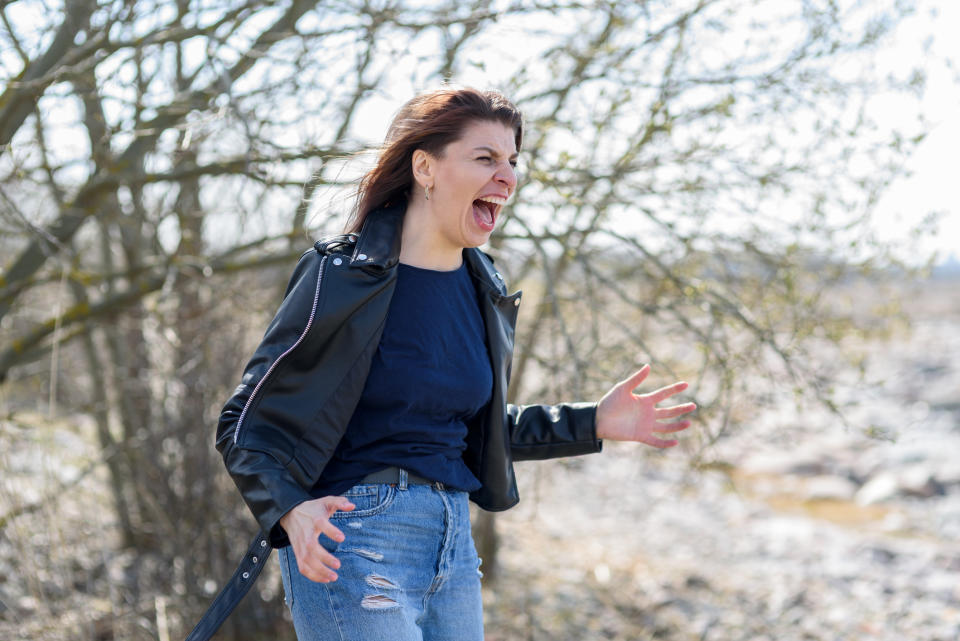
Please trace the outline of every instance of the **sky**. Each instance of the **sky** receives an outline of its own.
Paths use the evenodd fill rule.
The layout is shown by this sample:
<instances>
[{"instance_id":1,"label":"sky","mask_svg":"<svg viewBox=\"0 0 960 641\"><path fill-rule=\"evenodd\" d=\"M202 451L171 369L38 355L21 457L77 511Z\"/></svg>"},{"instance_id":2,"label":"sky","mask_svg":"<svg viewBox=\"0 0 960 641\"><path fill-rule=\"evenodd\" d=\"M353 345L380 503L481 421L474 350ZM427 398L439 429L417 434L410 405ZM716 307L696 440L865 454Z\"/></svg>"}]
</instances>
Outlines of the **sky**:
<instances>
[{"instance_id":1,"label":"sky","mask_svg":"<svg viewBox=\"0 0 960 641\"><path fill-rule=\"evenodd\" d=\"M920 243L921 253L937 251L940 263L952 256L960 261L960 173L958 169L960 149L960 40L957 36L960 25L960 2L956 0L920 0L921 14L907 25L898 44L888 49L884 56L892 66L897 59L910 61L915 55L909 44L917 39L917 29L931 29L934 35L927 67L928 71L926 88L922 105L926 116L933 126L929 134L908 161L907 166L912 175L893 183L878 204L876 214L878 235L882 238L902 237L918 226L929 212L942 212L937 233ZM895 108L884 116L892 120L899 116Z\"/></svg>"}]
</instances>

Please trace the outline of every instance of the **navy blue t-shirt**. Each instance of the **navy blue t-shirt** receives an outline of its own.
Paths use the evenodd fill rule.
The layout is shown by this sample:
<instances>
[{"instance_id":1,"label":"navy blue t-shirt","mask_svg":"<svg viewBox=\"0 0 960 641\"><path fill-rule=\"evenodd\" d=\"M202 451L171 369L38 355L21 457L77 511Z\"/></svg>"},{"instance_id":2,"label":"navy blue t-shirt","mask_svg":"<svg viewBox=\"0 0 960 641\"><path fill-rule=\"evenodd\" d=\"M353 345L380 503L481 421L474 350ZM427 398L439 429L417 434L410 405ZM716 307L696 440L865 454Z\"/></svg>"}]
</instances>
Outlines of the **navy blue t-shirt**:
<instances>
[{"instance_id":1,"label":"navy blue t-shirt","mask_svg":"<svg viewBox=\"0 0 960 641\"><path fill-rule=\"evenodd\" d=\"M369 474L391 466L402 467L419 475L470 492L482 486L462 460L468 423L491 399L493 383L492 371L485 341L485 331L476 293L465 263L454 271L436 271L399 263L396 286L387 315L385 327L357 408L342 439L311 494L316 497L341 494Z\"/></svg>"}]
</instances>

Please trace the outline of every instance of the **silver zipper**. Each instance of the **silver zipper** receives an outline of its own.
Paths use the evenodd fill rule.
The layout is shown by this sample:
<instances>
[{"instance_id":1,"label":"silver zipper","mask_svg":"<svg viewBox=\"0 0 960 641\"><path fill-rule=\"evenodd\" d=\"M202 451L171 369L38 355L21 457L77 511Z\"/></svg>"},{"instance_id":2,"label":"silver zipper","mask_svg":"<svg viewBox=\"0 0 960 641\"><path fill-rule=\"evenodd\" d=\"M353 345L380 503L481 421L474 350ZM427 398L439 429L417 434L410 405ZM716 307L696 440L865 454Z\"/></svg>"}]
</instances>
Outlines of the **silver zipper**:
<instances>
[{"instance_id":1,"label":"silver zipper","mask_svg":"<svg viewBox=\"0 0 960 641\"><path fill-rule=\"evenodd\" d=\"M295 349L302 341L311 327L315 315L319 295L320 285L326 261L328 257L324 256L319 267L315 293L310 315L307 323L303 331L295 343L280 355L271 365L265 374L259 381L245 404L237 423L234 434L233 440L235 444L237 443L240 429L243 421L252 402L263 384L284 357Z\"/></svg>"}]
</instances>

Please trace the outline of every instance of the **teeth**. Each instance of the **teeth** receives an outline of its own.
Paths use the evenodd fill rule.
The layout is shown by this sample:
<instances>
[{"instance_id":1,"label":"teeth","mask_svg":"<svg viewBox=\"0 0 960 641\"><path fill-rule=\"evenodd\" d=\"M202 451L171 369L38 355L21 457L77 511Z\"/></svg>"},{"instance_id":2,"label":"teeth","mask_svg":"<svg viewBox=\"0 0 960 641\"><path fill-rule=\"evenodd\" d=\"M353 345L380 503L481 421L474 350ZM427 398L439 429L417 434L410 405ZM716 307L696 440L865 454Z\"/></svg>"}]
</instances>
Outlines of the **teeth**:
<instances>
[{"instance_id":1,"label":"teeth","mask_svg":"<svg viewBox=\"0 0 960 641\"><path fill-rule=\"evenodd\" d=\"M489 196L487 197L477 199L479 200L492 203L498 205L506 205L507 199L499 197L493 196Z\"/></svg>"}]
</instances>

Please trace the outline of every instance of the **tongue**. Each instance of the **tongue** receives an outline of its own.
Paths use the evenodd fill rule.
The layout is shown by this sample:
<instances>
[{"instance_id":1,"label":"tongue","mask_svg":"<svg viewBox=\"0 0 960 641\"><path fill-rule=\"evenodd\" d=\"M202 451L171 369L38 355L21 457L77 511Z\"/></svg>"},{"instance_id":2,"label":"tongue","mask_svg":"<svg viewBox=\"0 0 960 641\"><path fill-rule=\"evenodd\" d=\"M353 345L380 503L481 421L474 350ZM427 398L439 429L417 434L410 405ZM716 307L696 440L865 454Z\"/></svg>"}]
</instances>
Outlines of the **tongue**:
<instances>
[{"instance_id":1,"label":"tongue","mask_svg":"<svg viewBox=\"0 0 960 641\"><path fill-rule=\"evenodd\" d=\"M473 205L474 213L480 220L489 225L493 224L493 215L488 205L480 200L474 200Z\"/></svg>"}]
</instances>

